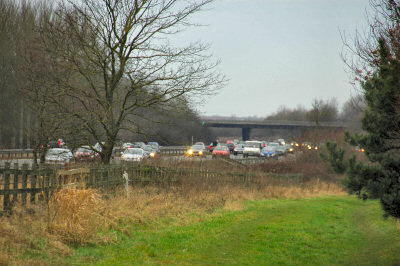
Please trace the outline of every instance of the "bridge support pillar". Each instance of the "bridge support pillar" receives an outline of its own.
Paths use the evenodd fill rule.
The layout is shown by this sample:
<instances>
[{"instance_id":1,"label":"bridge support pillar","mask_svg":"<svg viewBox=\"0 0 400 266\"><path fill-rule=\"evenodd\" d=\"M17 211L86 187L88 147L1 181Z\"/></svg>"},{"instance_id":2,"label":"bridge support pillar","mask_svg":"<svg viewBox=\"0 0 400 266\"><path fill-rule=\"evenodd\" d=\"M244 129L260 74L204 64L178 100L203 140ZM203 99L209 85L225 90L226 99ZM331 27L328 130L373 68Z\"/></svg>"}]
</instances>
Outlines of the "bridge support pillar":
<instances>
[{"instance_id":1,"label":"bridge support pillar","mask_svg":"<svg viewBox=\"0 0 400 266\"><path fill-rule=\"evenodd\" d=\"M242 140L245 141L249 140L250 138L250 136L251 128L242 128Z\"/></svg>"}]
</instances>

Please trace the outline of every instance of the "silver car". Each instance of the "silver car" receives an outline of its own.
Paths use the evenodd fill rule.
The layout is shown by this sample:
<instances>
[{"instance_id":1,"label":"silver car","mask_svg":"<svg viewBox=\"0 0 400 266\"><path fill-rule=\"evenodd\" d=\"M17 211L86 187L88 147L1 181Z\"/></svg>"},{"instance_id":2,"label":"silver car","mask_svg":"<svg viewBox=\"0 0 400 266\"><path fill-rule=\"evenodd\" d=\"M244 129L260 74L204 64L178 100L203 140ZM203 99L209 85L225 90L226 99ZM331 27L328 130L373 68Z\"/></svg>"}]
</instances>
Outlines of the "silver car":
<instances>
[{"instance_id":1,"label":"silver car","mask_svg":"<svg viewBox=\"0 0 400 266\"><path fill-rule=\"evenodd\" d=\"M50 149L49 149L45 157L45 161L48 163L69 163L73 158L74 157L72 152L69 149L65 148L52 148Z\"/></svg>"},{"instance_id":2,"label":"silver car","mask_svg":"<svg viewBox=\"0 0 400 266\"><path fill-rule=\"evenodd\" d=\"M139 162L143 160L145 156L145 153L143 149L139 148L128 148L123 152L121 157L121 161L128 162Z\"/></svg>"}]
</instances>

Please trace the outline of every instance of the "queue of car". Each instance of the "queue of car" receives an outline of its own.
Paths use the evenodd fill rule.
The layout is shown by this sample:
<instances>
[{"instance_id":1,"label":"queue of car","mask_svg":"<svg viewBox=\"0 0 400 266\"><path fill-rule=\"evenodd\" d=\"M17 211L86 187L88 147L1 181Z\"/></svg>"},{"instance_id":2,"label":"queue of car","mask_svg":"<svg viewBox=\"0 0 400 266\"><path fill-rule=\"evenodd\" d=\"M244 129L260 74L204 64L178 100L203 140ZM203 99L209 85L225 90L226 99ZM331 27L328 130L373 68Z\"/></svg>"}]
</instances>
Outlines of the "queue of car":
<instances>
[{"instance_id":1,"label":"queue of car","mask_svg":"<svg viewBox=\"0 0 400 266\"><path fill-rule=\"evenodd\" d=\"M238 155L243 155L244 158L252 156L257 157L263 157L267 158L271 157L275 157L294 153L295 150L303 147L307 150L318 150L318 145L311 145L307 143L301 145L296 142L286 143L285 139L279 139L270 142L266 141L259 141L255 140L245 141L238 141L238 140L223 142L213 141L209 146L207 150L213 155L217 149L219 154L221 149L227 150L224 148L218 148L221 147L227 147L229 151L229 154ZM205 148L202 155L203 155L206 149ZM216 154L213 158L218 156ZM193 147L190 149L193 150Z\"/></svg>"},{"instance_id":2,"label":"queue of car","mask_svg":"<svg viewBox=\"0 0 400 266\"><path fill-rule=\"evenodd\" d=\"M97 143L93 146L85 145L81 146L73 153L62 140L49 142L48 149L45 156L46 163L53 164L67 164L76 161L93 161L98 158L104 144L105 143ZM135 142L131 143L127 142L118 147L113 148L112 156L116 158L117 152L120 157L120 162L139 162L147 158L156 158L160 153L160 145L156 142L150 142L146 144L143 142Z\"/></svg>"},{"instance_id":3,"label":"queue of car","mask_svg":"<svg viewBox=\"0 0 400 266\"><path fill-rule=\"evenodd\" d=\"M212 158L223 157L229 158L231 153L236 156L241 154L245 158L250 156L267 158L272 157L276 157L292 153L297 149L310 150L318 150L318 146L307 143L300 144L296 142L286 143L284 139L278 139L271 142L254 140L246 141L239 141L237 140L224 142L214 141L207 147L203 142L197 142L185 151L185 156L190 157L203 157L210 153ZM87 145L79 147L74 154L68 148L63 141L54 142L55 147L49 148L46 157L46 162L51 163L69 163L73 161L93 161L98 158L104 143L97 143L92 146ZM156 142L148 142L147 144L143 142L125 142L118 147L114 147L113 152L113 158L120 157L120 161L125 163L134 162L140 162L146 159L157 158L160 154L160 145Z\"/></svg>"}]
</instances>

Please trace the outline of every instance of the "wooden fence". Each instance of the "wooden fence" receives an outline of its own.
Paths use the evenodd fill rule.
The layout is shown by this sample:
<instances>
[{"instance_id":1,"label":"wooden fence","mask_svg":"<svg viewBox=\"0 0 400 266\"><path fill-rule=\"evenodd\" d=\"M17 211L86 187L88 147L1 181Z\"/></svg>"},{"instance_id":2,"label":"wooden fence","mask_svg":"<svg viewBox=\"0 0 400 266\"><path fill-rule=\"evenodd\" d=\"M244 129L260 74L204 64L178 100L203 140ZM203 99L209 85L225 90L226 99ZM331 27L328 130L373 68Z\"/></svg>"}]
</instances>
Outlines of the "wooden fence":
<instances>
[{"instance_id":1,"label":"wooden fence","mask_svg":"<svg viewBox=\"0 0 400 266\"><path fill-rule=\"evenodd\" d=\"M167 186L184 182L205 182L213 184L217 182L242 183L249 183L252 177L248 173L244 174L211 171L206 169L196 168L173 168L150 166L138 164L111 165L103 166L93 166L89 168L80 168L67 170L47 167L48 168L28 169L27 165L20 166L16 164L11 165L7 163L4 168L0 168L0 211L10 211L15 203L20 203L24 206L35 203L36 201L50 199L54 192L58 189L72 185L77 187L96 188L107 190L112 189L127 182L131 185L142 185L153 184L161 186ZM124 177L124 175L128 177L128 181Z\"/></svg>"}]
</instances>

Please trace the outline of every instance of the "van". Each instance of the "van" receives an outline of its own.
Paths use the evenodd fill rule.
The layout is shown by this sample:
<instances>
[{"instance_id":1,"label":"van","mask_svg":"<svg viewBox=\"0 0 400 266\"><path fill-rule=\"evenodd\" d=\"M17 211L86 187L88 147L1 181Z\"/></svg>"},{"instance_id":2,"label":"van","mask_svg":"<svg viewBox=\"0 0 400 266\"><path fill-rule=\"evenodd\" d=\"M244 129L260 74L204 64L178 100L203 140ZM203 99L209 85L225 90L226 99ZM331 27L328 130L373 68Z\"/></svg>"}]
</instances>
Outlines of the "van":
<instances>
[{"instance_id":1,"label":"van","mask_svg":"<svg viewBox=\"0 0 400 266\"><path fill-rule=\"evenodd\" d=\"M255 156L260 157L262 146L262 142L258 141L246 141L245 144L243 152L243 156L246 157L251 156Z\"/></svg>"}]
</instances>

